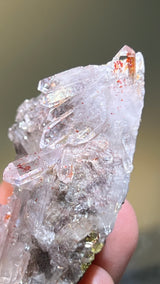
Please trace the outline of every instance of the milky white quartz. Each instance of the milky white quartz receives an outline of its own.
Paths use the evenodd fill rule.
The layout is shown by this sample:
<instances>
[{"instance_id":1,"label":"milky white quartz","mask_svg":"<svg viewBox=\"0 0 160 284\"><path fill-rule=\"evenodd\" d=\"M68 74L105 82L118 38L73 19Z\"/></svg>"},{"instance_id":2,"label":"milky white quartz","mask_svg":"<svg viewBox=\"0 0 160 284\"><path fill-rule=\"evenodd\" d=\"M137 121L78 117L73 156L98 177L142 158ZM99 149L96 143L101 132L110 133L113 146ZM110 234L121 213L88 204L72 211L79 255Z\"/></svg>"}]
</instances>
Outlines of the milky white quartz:
<instances>
[{"instance_id":1,"label":"milky white quartz","mask_svg":"<svg viewBox=\"0 0 160 284\"><path fill-rule=\"evenodd\" d=\"M94 65L73 68L40 81L38 86L39 96L23 102L17 110L16 122L9 130L9 138L14 143L17 154L17 160L9 164L4 173L4 180L14 185L14 194L10 197L7 205L0 205L0 283L7 284L66 284L77 283L94 258L95 253L101 250L107 236L112 230L118 212L126 197L130 175L133 167L132 163L136 140L142 112L144 96L144 66L143 57L140 52L136 53L128 46L124 46L109 63L100 66Z\"/></svg>"}]
</instances>

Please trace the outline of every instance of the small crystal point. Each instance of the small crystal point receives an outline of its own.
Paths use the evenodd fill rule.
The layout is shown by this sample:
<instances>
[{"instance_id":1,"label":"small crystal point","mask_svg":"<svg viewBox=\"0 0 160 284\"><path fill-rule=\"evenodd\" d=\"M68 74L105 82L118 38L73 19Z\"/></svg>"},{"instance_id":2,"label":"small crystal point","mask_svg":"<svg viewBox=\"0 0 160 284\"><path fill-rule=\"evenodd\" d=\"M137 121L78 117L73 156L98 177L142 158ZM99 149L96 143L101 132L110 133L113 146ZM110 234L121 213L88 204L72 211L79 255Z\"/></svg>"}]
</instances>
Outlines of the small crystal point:
<instances>
[{"instance_id":1,"label":"small crystal point","mask_svg":"<svg viewBox=\"0 0 160 284\"><path fill-rule=\"evenodd\" d=\"M126 46L123 46L113 59L114 65L114 72L118 73L121 72L123 74L127 72L131 79L132 77L132 80L135 76L136 70L136 55L135 51L131 48L129 46L125 45Z\"/></svg>"},{"instance_id":2,"label":"small crystal point","mask_svg":"<svg viewBox=\"0 0 160 284\"><path fill-rule=\"evenodd\" d=\"M39 82L38 89L41 93L38 97L30 100L25 100L18 109L15 124L9 129L9 136L15 146L18 159L8 165L4 172L3 179L14 186L14 192L7 204L0 207L1 237L0 242L1 246L0 255L0 284L29 284L33 283L46 284L64 284L77 283L96 255L102 248L107 236L113 228L117 214L126 197L131 172L133 168L133 157L144 101L144 63L141 52L136 53L129 46L124 46L115 56L112 61L100 66L92 65L74 68L44 79Z\"/></svg>"},{"instance_id":3,"label":"small crystal point","mask_svg":"<svg viewBox=\"0 0 160 284\"><path fill-rule=\"evenodd\" d=\"M126 45L124 45L119 51L116 55L115 57L128 56L128 55L131 56L135 57L135 53L136 54L134 50L130 47Z\"/></svg>"}]
</instances>

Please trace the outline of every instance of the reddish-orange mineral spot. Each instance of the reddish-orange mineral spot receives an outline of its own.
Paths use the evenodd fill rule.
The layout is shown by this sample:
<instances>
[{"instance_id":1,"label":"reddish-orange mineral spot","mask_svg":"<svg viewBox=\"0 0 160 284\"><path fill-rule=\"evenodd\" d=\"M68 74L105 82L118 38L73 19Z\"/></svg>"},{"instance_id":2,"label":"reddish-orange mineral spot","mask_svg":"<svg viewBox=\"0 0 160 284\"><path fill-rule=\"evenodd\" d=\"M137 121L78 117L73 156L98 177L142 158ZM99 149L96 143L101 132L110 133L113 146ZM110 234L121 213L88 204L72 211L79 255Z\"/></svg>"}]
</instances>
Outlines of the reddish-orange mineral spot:
<instances>
[{"instance_id":1,"label":"reddish-orange mineral spot","mask_svg":"<svg viewBox=\"0 0 160 284\"><path fill-rule=\"evenodd\" d=\"M23 170L24 172L27 171L28 171L32 168L30 166L26 166L22 164L19 163L17 166L18 168Z\"/></svg>"},{"instance_id":2,"label":"reddish-orange mineral spot","mask_svg":"<svg viewBox=\"0 0 160 284\"><path fill-rule=\"evenodd\" d=\"M119 68L120 70L121 72L121 68L123 67L123 65L122 61L118 60L114 63L114 72L116 72Z\"/></svg>"},{"instance_id":3,"label":"reddish-orange mineral spot","mask_svg":"<svg viewBox=\"0 0 160 284\"><path fill-rule=\"evenodd\" d=\"M128 53L127 55L127 59L129 74L132 76L134 76L135 72L135 56L132 55L134 54Z\"/></svg>"},{"instance_id":4,"label":"reddish-orange mineral spot","mask_svg":"<svg viewBox=\"0 0 160 284\"><path fill-rule=\"evenodd\" d=\"M9 220L11 216L11 214L6 214L4 218L5 221Z\"/></svg>"},{"instance_id":5,"label":"reddish-orange mineral spot","mask_svg":"<svg viewBox=\"0 0 160 284\"><path fill-rule=\"evenodd\" d=\"M73 165L71 165L68 176L71 180L73 176Z\"/></svg>"}]
</instances>

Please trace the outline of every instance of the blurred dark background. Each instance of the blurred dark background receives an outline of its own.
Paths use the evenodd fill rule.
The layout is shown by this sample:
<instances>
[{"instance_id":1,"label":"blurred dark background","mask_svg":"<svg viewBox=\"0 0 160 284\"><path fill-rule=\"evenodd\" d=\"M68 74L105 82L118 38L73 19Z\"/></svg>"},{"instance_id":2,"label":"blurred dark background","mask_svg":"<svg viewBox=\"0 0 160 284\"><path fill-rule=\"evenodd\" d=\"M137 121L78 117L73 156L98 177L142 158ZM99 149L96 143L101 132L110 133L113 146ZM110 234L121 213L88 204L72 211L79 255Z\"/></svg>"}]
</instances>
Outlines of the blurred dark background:
<instances>
[{"instance_id":1,"label":"blurred dark background","mask_svg":"<svg viewBox=\"0 0 160 284\"><path fill-rule=\"evenodd\" d=\"M156 271L160 271L160 246L159 242L160 236L160 204L159 178L160 174L160 153L159 140L160 136L159 125L160 120L159 107L160 100L159 95L160 89L159 68L160 62L159 58L160 48L160 1L156 0L151 1L147 0L116 0L38 0L0 0L0 132L0 147L1 153L0 166L1 178L4 167L14 158L14 150L7 136L7 128L13 124L17 106L26 98L30 98L37 95L37 84L40 79L75 66L91 64L101 64L109 61L122 46L127 44L137 51L141 51L144 55L146 67L146 93L145 104L134 162L135 169L132 174L128 198L132 203L136 211L140 228L140 242L136 253L129 266L122 283L160 283L147 280L154 274L155 280L160 278Z\"/></svg>"}]
</instances>

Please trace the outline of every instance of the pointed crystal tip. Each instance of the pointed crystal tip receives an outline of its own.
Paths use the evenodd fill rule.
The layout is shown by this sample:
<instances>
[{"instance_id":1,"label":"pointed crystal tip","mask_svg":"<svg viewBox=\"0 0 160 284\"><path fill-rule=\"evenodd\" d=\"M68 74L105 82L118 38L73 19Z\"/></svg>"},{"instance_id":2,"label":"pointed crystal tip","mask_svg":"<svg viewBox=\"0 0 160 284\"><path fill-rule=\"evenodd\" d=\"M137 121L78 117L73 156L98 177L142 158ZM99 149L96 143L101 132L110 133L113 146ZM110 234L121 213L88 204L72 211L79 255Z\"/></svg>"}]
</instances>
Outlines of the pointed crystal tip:
<instances>
[{"instance_id":1,"label":"pointed crystal tip","mask_svg":"<svg viewBox=\"0 0 160 284\"><path fill-rule=\"evenodd\" d=\"M128 46L126 45L124 45L116 55L113 59L114 65L114 71L119 71L125 73L128 69L128 72L131 78L133 78L135 76L136 68L136 54L134 50Z\"/></svg>"},{"instance_id":2,"label":"pointed crystal tip","mask_svg":"<svg viewBox=\"0 0 160 284\"><path fill-rule=\"evenodd\" d=\"M126 45L124 45L119 51L116 55L115 57L120 57L125 56L129 57L127 56L134 57L135 57L135 51L130 47Z\"/></svg>"}]
</instances>

